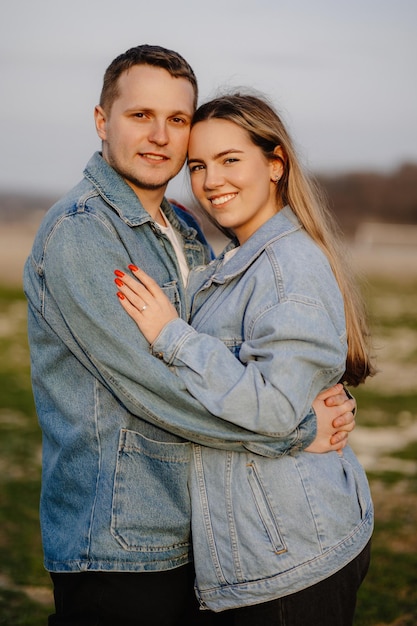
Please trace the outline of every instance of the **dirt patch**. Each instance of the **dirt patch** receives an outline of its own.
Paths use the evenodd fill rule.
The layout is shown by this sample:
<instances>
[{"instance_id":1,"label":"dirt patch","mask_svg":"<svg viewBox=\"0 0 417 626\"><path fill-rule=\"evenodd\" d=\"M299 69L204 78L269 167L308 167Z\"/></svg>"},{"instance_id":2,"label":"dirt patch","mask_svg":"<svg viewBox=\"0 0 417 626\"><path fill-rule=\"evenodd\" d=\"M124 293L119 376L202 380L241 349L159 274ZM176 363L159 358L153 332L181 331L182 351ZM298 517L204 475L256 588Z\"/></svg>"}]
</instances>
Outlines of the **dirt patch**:
<instances>
[{"instance_id":1,"label":"dirt patch","mask_svg":"<svg viewBox=\"0 0 417 626\"><path fill-rule=\"evenodd\" d=\"M12 286L20 286L22 283L22 277L24 264L31 249L38 225L37 223L21 224L8 224L0 223L0 266L2 269L0 276L0 282L5 285Z\"/></svg>"},{"instance_id":2,"label":"dirt patch","mask_svg":"<svg viewBox=\"0 0 417 626\"><path fill-rule=\"evenodd\" d=\"M417 420L406 426L385 427L379 428L368 428L357 425L355 429L349 436L349 442L364 467L368 471L390 471L402 473L406 476L417 475L417 461L394 458L390 456L392 453L403 449L405 445L417 440Z\"/></svg>"},{"instance_id":3,"label":"dirt patch","mask_svg":"<svg viewBox=\"0 0 417 626\"><path fill-rule=\"evenodd\" d=\"M12 591L23 593L31 600L39 604L46 606L53 605L53 595L52 591L49 587L33 586L24 586L14 585L9 577L4 574L0 574L0 588L6 589Z\"/></svg>"},{"instance_id":4,"label":"dirt patch","mask_svg":"<svg viewBox=\"0 0 417 626\"><path fill-rule=\"evenodd\" d=\"M410 279L417 278L417 246L403 246L381 245L368 248L358 245L353 244L350 248L351 261L355 269L359 275L395 278L399 282L408 282Z\"/></svg>"},{"instance_id":5,"label":"dirt patch","mask_svg":"<svg viewBox=\"0 0 417 626\"><path fill-rule=\"evenodd\" d=\"M405 281L417 276L417 249L413 246L394 246L390 245L369 247L352 243L350 249L351 261L358 274L366 276L377 276L394 277L399 280ZM0 283L16 286L21 284L24 263L30 250L43 213L39 212L33 215L30 220L12 223L8 222L0 223L0 260L2 271L0 278ZM221 236L217 236L210 230L207 234L216 253L220 252L227 240Z\"/></svg>"}]
</instances>

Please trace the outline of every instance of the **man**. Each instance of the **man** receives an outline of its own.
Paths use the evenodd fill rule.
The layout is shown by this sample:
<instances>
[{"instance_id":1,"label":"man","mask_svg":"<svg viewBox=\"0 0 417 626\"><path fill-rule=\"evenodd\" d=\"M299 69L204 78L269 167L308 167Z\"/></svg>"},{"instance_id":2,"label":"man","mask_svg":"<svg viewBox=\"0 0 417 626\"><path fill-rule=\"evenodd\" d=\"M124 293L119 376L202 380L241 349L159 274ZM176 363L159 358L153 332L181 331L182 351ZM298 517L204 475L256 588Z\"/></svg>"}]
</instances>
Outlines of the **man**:
<instances>
[{"instance_id":1,"label":"man","mask_svg":"<svg viewBox=\"0 0 417 626\"><path fill-rule=\"evenodd\" d=\"M209 250L194 220L163 197L168 183L180 170L185 160L191 120L197 101L197 84L192 69L177 53L154 46L139 46L114 59L105 74L100 103L95 110L96 129L102 142L102 156L97 152L86 166L83 180L48 212L39 230L25 268L24 286L29 303L29 330L34 395L43 436L43 465L41 507L41 524L46 566L54 582L56 613L49 620L50 625L142 624L151 625L199 624L200 614L185 616L193 608L189 502L187 481L190 441L237 451L247 449L274 457L309 445L315 436L316 418L311 411L296 431L279 441L219 420L186 393L179 379L149 353L148 346L133 322L122 315L112 282L115 268L137 263L160 283L183 317L187 316L184 283L189 267L210 261ZM354 403L348 401L334 415L353 410ZM339 423L353 419L349 412ZM343 402L340 393L334 401Z\"/></svg>"}]
</instances>

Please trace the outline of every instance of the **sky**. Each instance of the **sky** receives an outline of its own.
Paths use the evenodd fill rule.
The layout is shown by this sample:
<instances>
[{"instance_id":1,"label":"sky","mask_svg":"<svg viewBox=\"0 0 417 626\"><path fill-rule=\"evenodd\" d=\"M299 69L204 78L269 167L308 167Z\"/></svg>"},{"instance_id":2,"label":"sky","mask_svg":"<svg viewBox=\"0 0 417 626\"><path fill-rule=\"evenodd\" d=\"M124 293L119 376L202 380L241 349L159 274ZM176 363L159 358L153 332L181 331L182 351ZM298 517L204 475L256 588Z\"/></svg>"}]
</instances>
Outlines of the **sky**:
<instances>
[{"instance_id":1,"label":"sky","mask_svg":"<svg viewBox=\"0 0 417 626\"><path fill-rule=\"evenodd\" d=\"M89 158L101 146L94 129L93 110L98 100L105 69L118 54L137 44L155 44L176 50L188 60L197 74L202 102L228 89L249 86L269 96L284 119L306 166L313 172L330 174L348 171L392 171L405 162L417 162L417 2L413 0L211 0L193 3L188 0L11 0L2 2L0 10L0 74L1 78L0 123L1 151L0 190L61 195L77 183ZM180 201L188 192L187 179L181 176L168 189Z\"/></svg>"}]
</instances>

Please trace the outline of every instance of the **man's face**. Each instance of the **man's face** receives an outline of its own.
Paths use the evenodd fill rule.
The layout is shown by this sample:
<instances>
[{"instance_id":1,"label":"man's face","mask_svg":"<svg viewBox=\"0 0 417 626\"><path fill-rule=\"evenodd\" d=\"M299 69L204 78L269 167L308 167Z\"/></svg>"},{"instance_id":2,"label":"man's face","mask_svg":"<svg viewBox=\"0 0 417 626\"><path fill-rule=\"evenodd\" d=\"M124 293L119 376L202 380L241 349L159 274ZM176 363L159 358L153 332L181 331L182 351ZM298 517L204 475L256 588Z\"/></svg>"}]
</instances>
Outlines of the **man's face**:
<instances>
[{"instance_id":1,"label":"man's face","mask_svg":"<svg viewBox=\"0 0 417 626\"><path fill-rule=\"evenodd\" d=\"M185 160L190 130L190 124L194 109L194 93L192 85L187 79L172 77L165 69L144 65L138 65L123 73L118 80L119 96L113 103L109 111L105 111L100 107L96 107L95 115L97 131L103 142L103 157L126 181L140 197L141 190L160 190L164 192L167 184L181 169Z\"/></svg>"}]
</instances>

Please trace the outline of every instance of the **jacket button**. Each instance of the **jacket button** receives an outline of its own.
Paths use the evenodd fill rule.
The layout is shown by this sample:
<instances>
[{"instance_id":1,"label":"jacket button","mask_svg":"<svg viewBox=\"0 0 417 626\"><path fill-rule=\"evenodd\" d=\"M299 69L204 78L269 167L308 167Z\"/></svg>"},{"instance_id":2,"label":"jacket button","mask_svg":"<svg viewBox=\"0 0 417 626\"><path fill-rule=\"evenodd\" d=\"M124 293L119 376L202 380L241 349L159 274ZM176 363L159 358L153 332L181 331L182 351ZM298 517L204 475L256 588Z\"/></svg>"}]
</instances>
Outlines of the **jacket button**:
<instances>
[{"instance_id":1,"label":"jacket button","mask_svg":"<svg viewBox=\"0 0 417 626\"><path fill-rule=\"evenodd\" d=\"M155 352L154 355L157 358L163 360L163 353L161 352Z\"/></svg>"}]
</instances>

